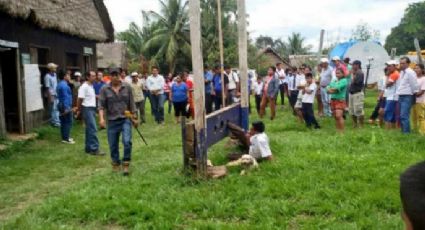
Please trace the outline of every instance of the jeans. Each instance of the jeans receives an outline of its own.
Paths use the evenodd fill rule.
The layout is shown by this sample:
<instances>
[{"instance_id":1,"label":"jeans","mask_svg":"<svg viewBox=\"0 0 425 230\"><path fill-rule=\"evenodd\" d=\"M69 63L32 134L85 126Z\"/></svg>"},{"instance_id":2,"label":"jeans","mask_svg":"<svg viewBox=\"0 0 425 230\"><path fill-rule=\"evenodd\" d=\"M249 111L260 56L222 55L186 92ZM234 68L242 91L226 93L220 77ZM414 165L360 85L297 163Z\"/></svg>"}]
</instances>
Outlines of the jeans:
<instances>
[{"instance_id":1,"label":"jeans","mask_svg":"<svg viewBox=\"0 0 425 230\"><path fill-rule=\"evenodd\" d=\"M208 114L212 112L213 108L213 97L210 93L206 93L205 96L205 102L206 114Z\"/></svg>"},{"instance_id":2,"label":"jeans","mask_svg":"<svg viewBox=\"0 0 425 230\"><path fill-rule=\"evenodd\" d=\"M330 105L330 98L327 92L325 87L321 87L320 93L321 91L321 96L323 107L323 111L326 116L332 116Z\"/></svg>"},{"instance_id":3,"label":"jeans","mask_svg":"<svg viewBox=\"0 0 425 230\"><path fill-rule=\"evenodd\" d=\"M260 114L260 108L262 97L261 93L260 95L255 95L255 102L257 113Z\"/></svg>"},{"instance_id":4,"label":"jeans","mask_svg":"<svg viewBox=\"0 0 425 230\"><path fill-rule=\"evenodd\" d=\"M150 92L148 90L144 90L143 92L145 100L144 99L146 105L146 102L148 99L151 104L152 105L151 99L150 96ZM151 115L155 114L153 113L153 109L151 105Z\"/></svg>"},{"instance_id":5,"label":"jeans","mask_svg":"<svg viewBox=\"0 0 425 230\"><path fill-rule=\"evenodd\" d=\"M59 126L60 125L59 112L57 107L58 107L59 100L58 99L56 96L52 96L53 98L53 102L50 103L50 109L51 121L50 119L51 124L55 126Z\"/></svg>"},{"instance_id":6,"label":"jeans","mask_svg":"<svg viewBox=\"0 0 425 230\"><path fill-rule=\"evenodd\" d=\"M217 94L213 97L214 99L214 110L216 111L220 109L221 109L222 101L222 96L220 91L219 93L215 93Z\"/></svg>"},{"instance_id":7,"label":"jeans","mask_svg":"<svg viewBox=\"0 0 425 230\"><path fill-rule=\"evenodd\" d=\"M85 150L87 153L92 152L98 151L99 147L99 142L97 137L96 116L96 108L94 107L83 107L82 109L83 117L85 124Z\"/></svg>"},{"instance_id":8,"label":"jeans","mask_svg":"<svg viewBox=\"0 0 425 230\"><path fill-rule=\"evenodd\" d=\"M119 119L115 120L108 120L107 132L108 140L112 162L119 164L121 163L119 152L119 137L122 132L122 141L124 148L124 153L122 161L131 161L132 141L132 125L130 119Z\"/></svg>"},{"instance_id":9,"label":"jeans","mask_svg":"<svg viewBox=\"0 0 425 230\"><path fill-rule=\"evenodd\" d=\"M164 94L160 94L158 95L152 95L150 96L151 104L156 122L159 123L165 122L164 121L164 108L165 96Z\"/></svg>"},{"instance_id":10,"label":"jeans","mask_svg":"<svg viewBox=\"0 0 425 230\"><path fill-rule=\"evenodd\" d=\"M72 112L68 112L70 113L64 114L64 115L59 117L61 126L60 128L62 140L68 141L70 137L70 131L71 131L73 115Z\"/></svg>"},{"instance_id":11,"label":"jeans","mask_svg":"<svg viewBox=\"0 0 425 230\"><path fill-rule=\"evenodd\" d=\"M279 89L281 101L281 105L284 105L285 103L285 86L286 88L285 84L280 84Z\"/></svg>"},{"instance_id":12,"label":"jeans","mask_svg":"<svg viewBox=\"0 0 425 230\"><path fill-rule=\"evenodd\" d=\"M302 103L302 106L303 116L307 126L309 128L312 126L310 125L314 125L315 128L317 128L320 126L315 118L313 108L313 104L311 103Z\"/></svg>"},{"instance_id":13,"label":"jeans","mask_svg":"<svg viewBox=\"0 0 425 230\"><path fill-rule=\"evenodd\" d=\"M411 95L401 95L399 96L400 114L400 118L401 128L403 133L410 133L410 113L413 103L413 96Z\"/></svg>"}]
</instances>

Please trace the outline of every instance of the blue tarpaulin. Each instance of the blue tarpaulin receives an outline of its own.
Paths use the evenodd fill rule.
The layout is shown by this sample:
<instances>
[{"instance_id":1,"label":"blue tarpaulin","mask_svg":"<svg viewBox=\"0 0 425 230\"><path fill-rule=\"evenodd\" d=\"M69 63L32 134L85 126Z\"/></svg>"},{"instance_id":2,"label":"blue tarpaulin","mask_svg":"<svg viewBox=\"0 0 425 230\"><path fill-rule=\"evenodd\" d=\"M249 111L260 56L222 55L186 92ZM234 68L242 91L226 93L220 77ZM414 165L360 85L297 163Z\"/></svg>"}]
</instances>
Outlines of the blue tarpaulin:
<instances>
[{"instance_id":1,"label":"blue tarpaulin","mask_svg":"<svg viewBox=\"0 0 425 230\"><path fill-rule=\"evenodd\" d=\"M334 48L333 48L329 54L329 59L331 60L333 57L338 56L341 60L343 59L346 52L353 46L359 42L360 41L354 40L349 40L351 41L341 43L339 44ZM381 45L379 41L372 41L374 42L380 45Z\"/></svg>"}]
</instances>

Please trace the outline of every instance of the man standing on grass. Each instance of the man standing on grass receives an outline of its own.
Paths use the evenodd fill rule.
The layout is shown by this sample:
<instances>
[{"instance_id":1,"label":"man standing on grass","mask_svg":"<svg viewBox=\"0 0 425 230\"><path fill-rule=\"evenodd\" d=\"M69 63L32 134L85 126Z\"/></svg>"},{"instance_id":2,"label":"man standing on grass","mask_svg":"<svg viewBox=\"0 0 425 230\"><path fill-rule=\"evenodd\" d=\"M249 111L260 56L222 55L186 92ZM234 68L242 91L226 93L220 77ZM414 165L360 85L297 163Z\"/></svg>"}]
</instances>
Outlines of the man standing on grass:
<instances>
[{"instance_id":1,"label":"man standing on grass","mask_svg":"<svg viewBox=\"0 0 425 230\"><path fill-rule=\"evenodd\" d=\"M224 66L225 74L227 77L229 81L228 86L228 94L226 99L226 105L229 105L234 103L236 98L238 97L240 90L240 85L239 78L237 74L231 70L230 66Z\"/></svg>"},{"instance_id":2,"label":"man standing on grass","mask_svg":"<svg viewBox=\"0 0 425 230\"><path fill-rule=\"evenodd\" d=\"M96 74L93 70L85 74L86 81L82 84L78 91L78 99L76 111L82 111L82 113L85 125L85 153L93 155L102 155L106 154L99 150L99 143L97 135L96 118L96 111L97 113L96 104L96 96L93 84L96 78Z\"/></svg>"},{"instance_id":3,"label":"man standing on grass","mask_svg":"<svg viewBox=\"0 0 425 230\"><path fill-rule=\"evenodd\" d=\"M73 114L72 113L72 93L71 89L69 85L70 79L70 73L61 73L59 76L60 81L57 87L58 106L59 113L61 135L62 139L62 143L69 144L75 144L74 140L70 137L70 133L72 125Z\"/></svg>"},{"instance_id":4,"label":"man standing on grass","mask_svg":"<svg viewBox=\"0 0 425 230\"><path fill-rule=\"evenodd\" d=\"M277 63L276 66L276 74L279 80L279 89L281 101L281 106L283 110L283 108L285 99L285 95L288 94L284 91L286 91L285 80L286 82L285 78L286 76L285 71L282 66L282 63Z\"/></svg>"},{"instance_id":5,"label":"man standing on grass","mask_svg":"<svg viewBox=\"0 0 425 230\"><path fill-rule=\"evenodd\" d=\"M349 87L349 111L352 117L353 121L353 127L355 128L363 126L364 120L364 95L363 91L364 87L364 74L361 68L361 61L357 60L353 62L352 69L352 79L351 84Z\"/></svg>"},{"instance_id":6,"label":"man standing on grass","mask_svg":"<svg viewBox=\"0 0 425 230\"><path fill-rule=\"evenodd\" d=\"M400 71L401 69L400 78L400 83L397 89L396 93L399 97L400 109L400 118L401 128L403 133L410 133L410 113L412 106L414 102L415 94L419 91L418 86L416 73L409 67L410 63L410 59L407 57L402 57L400 60Z\"/></svg>"},{"instance_id":7,"label":"man standing on grass","mask_svg":"<svg viewBox=\"0 0 425 230\"><path fill-rule=\"evenodd\" d=\"M212 112L213 108L213 90L212 88L213 74L209 69L208 65L206 63L204 66L204 72L205 90L205 102L206 114L208 114Z\"/></svg>"},{"instance_id":8,"label":"man standing on grass","mask_svg":"<svg viewBox=\"0 0 425 230\"><path fill-rule=\"evenodd\" d=\"M54 63L50 63L47 65L48 71L44 78L45 95L47 98L49 104L50 114L50 121L51 125L55 127L59 127L60 126L59 113L57 106L58 102L56 90L57 86L57 76L56 71L58 66Z\"/></svg>"},{"instance_id":9,"label":"man standing on grass","mask_svg":"<svg viewBox=\"0 0 425 230\"><path fill-rule=\"evenodd\" d=\"M150 92L150 98L153 114L154 112L155 121L159 124L163 124L164 122L164 108L165 98L164 91L165 81L163 76L159 74L159 71L158 67L152 67L152 75L148 77L147 81L146 82L147 87Z\"/></svg>"},{"instance_id":10,"label":"man standing on grass","mask_svg":"<svg viewBox=\"0 0 425 230\"><path fill-rule=\"evenodd\" d=\"M397 63L393 60L386 62L388 74L387 80L385 84L384 97L386 98L386 102L384 110L384 117L385 125L387 129L392 129L396 128L396 124L398 121L399 112L398 111L398 100L399 98L396 92L399 85L399 73L396 67Z\"/></svg>"},{"instance_id":11,"label":"man standing on grass","mask_svg":"<svg viewBox=\"0 0 425 230\"><path fill-rule=\"evenodd\" d=\"M328 93L326 88L328 87L332 80L332 75L333 69L329 65L329 60L326 58L322 58L321 61L320 85L321 100L322 100L323 107L323 111L324 115L329 117L332 116L330 105L330 97Z\"/></svg>"},{"instance_id":12,"label":"man standing on grass","mask_svg":"<svg viewBox=\"0 0 425 230\"><path fill-rule=\"evenodd\" d=\"M122 168L124 176L129 176L129 167L131 159L132 143L132 123L136 128L138 125L137 116L132 89L128 84L121 82L118 72L114 71L111 74L111 84L102 88L99 101L99 122L101 128L105 128L106 124L105 119L108 118L107 129L108 140L112 162L113 172L119 172L122 164ZM124 147L124 154L122 160L120 159L119 148L119 137L122 132L122 140Z\"/></svg>"}]
</instances>

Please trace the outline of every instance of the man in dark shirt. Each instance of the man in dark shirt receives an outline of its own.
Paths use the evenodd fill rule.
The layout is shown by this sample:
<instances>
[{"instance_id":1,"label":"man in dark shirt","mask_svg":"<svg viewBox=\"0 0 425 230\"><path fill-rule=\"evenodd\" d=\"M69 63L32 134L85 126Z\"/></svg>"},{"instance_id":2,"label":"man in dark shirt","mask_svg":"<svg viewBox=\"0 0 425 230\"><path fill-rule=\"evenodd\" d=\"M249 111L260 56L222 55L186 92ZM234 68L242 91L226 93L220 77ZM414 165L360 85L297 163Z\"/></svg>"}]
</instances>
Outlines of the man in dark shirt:
<instances>
[{"instance_id":1,"label":"man in dark shirt","mask_svg":"<svg viewBox=\"0 0 425 230\"><path fill-rule=\"evenodd\" d=\"M123 174L126 176L129 175L129 167L131 159L132 143L132 122L135 127L138 125L135 106L132 89L128 85L121 82L118 72L114 71L111 74L111 84L104 86L101 90L99 100L99 111L100 127L104 129L106 125L105 118L105 109L106 111L106 116L108 120L107 133L112 162L113 169L114 173L119 171L122 163ZM122 139L124 147L124 155L122 160L120 160L119 151L119 137L122 132ZM132 114L134 117L128 117L128 114Z\"/></svg>"},{"instance_id":2,"label":"man in dark shirt","mask_svg":"<svg viewBox=\"0 0 425 230\"><path fill-rule=\"evenodd\" d=\"M352 80L350 85L349 96L349 111L352 117L353 121L353 128L359 127L357 126L362 127L364 122L364 91L363 93L364 85L364 74L361 68L361 61L357 60L353 62L352 69Z\"/></svg>"}]
</instances>

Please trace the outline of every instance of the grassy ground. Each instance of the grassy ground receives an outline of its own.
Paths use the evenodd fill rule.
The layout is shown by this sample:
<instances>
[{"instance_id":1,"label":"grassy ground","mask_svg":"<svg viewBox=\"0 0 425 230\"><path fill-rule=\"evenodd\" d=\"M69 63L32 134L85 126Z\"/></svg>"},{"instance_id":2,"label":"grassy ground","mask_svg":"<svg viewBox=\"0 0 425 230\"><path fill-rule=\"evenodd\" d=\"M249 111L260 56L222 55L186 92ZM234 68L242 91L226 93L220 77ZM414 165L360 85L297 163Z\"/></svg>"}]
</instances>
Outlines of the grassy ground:
<instances>
[{"instance_id":1,"label":"grassy ground","mask_svg":"<svg viewBox=\"0 0 425 230\"><path fill-rule=\"evenodd\" d=\"M132 175L127 178L111 173L109 156L101 157L87 156L83 151L84 136L82 126L76 126L72 133L78 144L73 146L60 144L58 130L47 126L39 130L40 136L37 140L21 145L17 145L2 153L0 159L0 228L5 229L402 229L398 189L398 176L406 167L425 158L424 138L415 134L404 136L398 131L388 131L370 126L360 130L352 130L348 121L345 135L336 135L333 119L320 119L322 130L306 130L286 109L284 113L279 109L277 119L273 121L265 120L275 161L261 164L260 169L239 177L239 169L231 169L229 175L222 180L194 181L181 175L182 158L180 128L173 123L172 116L167 116L167 126L154 125L150 116L148 124L141 127L150 145L146 148L134 134ZM208 151L214 164L225 164L225 154L234 150L228 149L224 141ZM370 93L367 101L368 115L374 104L374 95ZM102 148L108 150L104 131L99 132Z\"/></svg>"}]
</instances>

